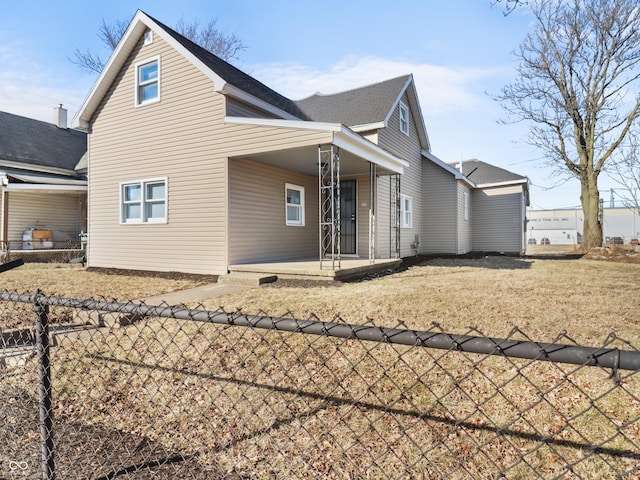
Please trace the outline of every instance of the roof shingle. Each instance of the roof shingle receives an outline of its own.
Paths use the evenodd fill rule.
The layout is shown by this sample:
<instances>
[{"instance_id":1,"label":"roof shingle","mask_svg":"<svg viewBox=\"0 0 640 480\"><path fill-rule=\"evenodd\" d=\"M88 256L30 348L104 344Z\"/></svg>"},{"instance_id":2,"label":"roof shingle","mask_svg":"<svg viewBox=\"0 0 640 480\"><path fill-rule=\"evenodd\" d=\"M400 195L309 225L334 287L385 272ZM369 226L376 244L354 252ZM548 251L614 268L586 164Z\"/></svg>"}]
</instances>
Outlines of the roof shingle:
<instances>
[{"instance_id":1,"label":"roof shingle","mask_svg":"<svg viewBox=\"0 0 640 480\"><path fill-rule=\"evenodd\" d=\"M476 159L462 161L462 173L472 182L479 186L491 184L510 182L521 182L527 178L509 171L481 161ZM459 164L449 164L457 168Z\"/></svg>"},{"instance_id":2,"label":"roof shingle","mask_svg":"<svg viewBox=\"0 0 640 480\"><path fill-rule=\"evenodd\" d=\"M310 120L333 123L341 123L348 127L383 122L410 76L409 74L363 87L333 94L326 94L318 93L295 102L298 107Z\"/></svg>"},{"instance_id":3,"label":"roof shingle","mask_svg":"<svg viewBox=\"0 0 640 480\"><path fill-rule=\"evenodd\" d=\"M87 149L86 133L71 129L61 129L52 124L0 111L0 160L15 162L35 166L54 167L73 171Z\"/></svg>"}]
</instances>

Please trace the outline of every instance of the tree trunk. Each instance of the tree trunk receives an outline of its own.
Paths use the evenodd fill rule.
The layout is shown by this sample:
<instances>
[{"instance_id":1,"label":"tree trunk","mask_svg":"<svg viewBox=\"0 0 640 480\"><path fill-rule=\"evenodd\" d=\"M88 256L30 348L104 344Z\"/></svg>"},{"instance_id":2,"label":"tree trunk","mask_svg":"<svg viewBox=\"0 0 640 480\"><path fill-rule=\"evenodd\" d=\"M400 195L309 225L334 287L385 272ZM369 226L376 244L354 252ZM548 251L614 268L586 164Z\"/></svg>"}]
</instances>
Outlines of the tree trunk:
<instances>
[{"instance_id":1,"label":"tree trunk","mask_svg":"<svg viewBox=\"0 0 640 480\"><path fill-rule=\"evenodd\" d=\"M594 174L585 176L589 178L581 178L581 202L583 210L584 220L582 245L586 252L592 248L602 246L603 242L603 236L602 225L600 221L599 210L599 190L597 186L597 176Z\"/></svg>"}]
</instances>

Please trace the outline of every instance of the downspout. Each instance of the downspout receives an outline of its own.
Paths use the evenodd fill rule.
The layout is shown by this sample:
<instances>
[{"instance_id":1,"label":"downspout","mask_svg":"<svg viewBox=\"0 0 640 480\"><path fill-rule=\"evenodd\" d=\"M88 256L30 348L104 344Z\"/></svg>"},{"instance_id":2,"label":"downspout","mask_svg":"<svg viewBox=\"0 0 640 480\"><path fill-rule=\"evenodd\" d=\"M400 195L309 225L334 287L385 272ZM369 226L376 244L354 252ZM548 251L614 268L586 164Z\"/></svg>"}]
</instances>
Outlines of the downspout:
<instances>
[{"instance_id":1,"label":"downspout","mask_svg":"<svg viewBox=\"0 0 640 480\"><path fill-rule=\"evenodd\" d=\"M1 176L1 200L0 198L2 216L2 220L0 224L0 251L3 257L6 255L8 260L9 251L8 236L8 204L9 200L6 188L8 185L8 179L6 175Z\"/></svg>"}]
</instances>

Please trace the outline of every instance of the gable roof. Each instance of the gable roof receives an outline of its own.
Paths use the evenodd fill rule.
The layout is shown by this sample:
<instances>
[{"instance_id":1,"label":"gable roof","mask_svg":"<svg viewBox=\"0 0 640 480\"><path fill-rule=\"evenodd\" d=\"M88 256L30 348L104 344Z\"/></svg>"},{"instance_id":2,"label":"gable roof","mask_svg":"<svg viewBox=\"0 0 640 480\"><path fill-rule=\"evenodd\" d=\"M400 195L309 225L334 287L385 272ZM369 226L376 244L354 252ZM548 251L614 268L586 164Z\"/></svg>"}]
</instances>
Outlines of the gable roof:
<instances>
[{"instance_id":1,"label":"gable roof","mask_svg":"<svg viewBox=\"0 0 640 480\"><path fill-rule=\"evenodd\" d=\"M129 25L97 80L73 120L72 125L76 128L87 129L93 114L142 35L147 29L151 30L179 52L204 74L213 81L215 91L237 98L282 118L295 120L304 118L296 105L290 100L213 54L204 49L142 11L138 10Z\"/></svg>"},{"instance_id":2,"label":"gable roof","mask_svg":"<svg viewBox=\"0 0 640 480\"><path fill-rule=\"evenodd\" d=\"M389 112L395 105L398 99L398 93L406 88L406 84L411 75L406 75L374 84L332 94L317 93L295 102L298 107L304 112L306 116L315 121L334 123L341 123L349 127L384 122Z\"/></svg>"},{"instance_id":3,"label":"gable roof","mask_svg":"<svg viewBox=\"0 0 640 480\"><path fill-rule=\"evenodd\" d=\"M414 116L419 137L424 148L430 150L429 142L413 81L413 76L409 74L358 88L332 94L326 94L318 93L294 102L307 118L314 121L343 124L358 132L386 127L390 118L402 97L406 92Z\"/></svg>"},{"instance_id":4,"label":"gable roof","mask_svg":"<svg viewBox=\"0 0 640 480\"><path fill-rule=\"evenodd\" d=\"M317 94L295 102L280 94L142 11L138 10L96 82L73 120L72 125L77 128L88 129L91 119L99 104L143 34L147 29L151 30L179 52L204 74L213 81L215 91L241 100L285 120L317 121L327 123L339 123L359 132L385 127L401 99L406 94L422 147L431 150L412 75L407 75L348 91L330 95Z\"/></svg>"},{"instance_id":5,"label":"gable roof","mask_svg":"<svg viewBox=\"0 0 640 480\"><path fill-rule=\"evenodd\" d=\"M0 165L16 168L39 171L66 170L68 174L73 174L76 167L86 152L87 148L86 133L71 129L62 129L52 124L0 111Z\"/></svg>"},{"instance_id":6,"label":"gable roof","mask_svg":"<svg viewBox=\"0 0 640 480\"><path fill-rule=\"evenodd\" d=\"M274 106L301 119L305 118L293 101L276 92L254 78L212 53L208 51L152 17L144 14L165 32L203 63L208 68L222 78L226 83Z\"/></svg>"},{"instance_id":7,"label":"gable roof","mask_svg":"<svg viewBox=\"0 0 640 480\"><path fill-rule=\"evenodd\" d=\"M478 188L511 184L528 183L527 177L519 175L499 167L494 166L476 159L462 161L462 172L468 180L472 181ZM450 164L456 167L461 164Z\"/></svg>"}]
</instances>

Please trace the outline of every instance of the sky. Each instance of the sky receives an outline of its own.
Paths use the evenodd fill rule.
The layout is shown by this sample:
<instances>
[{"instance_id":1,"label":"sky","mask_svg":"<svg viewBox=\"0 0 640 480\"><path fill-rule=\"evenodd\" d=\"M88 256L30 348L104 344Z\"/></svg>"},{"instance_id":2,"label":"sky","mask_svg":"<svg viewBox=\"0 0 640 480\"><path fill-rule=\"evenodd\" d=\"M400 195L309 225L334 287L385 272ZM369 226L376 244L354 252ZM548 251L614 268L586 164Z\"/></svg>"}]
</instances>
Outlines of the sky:
<instances>
[{"instance_id":1,"label":"sky","mask_svg":"<svg viewBox=\"0 0 640 480\"><path fill-rule=\"evenodd\" d=\"M53 107L63 104L69 111L70 121L81 106L98 75L83 72L70 61L76 49L91 51L106 60L109 55L97 35L100 24L130 18L138 8L167 25L174 26L182 19L186 21L217 19L217 26L226 33L238 35L247 46L232 63L278 92L294 100L319 92L334 93L407 74L413 74L433 154L448 163L475 158L529 178L532 209L557 209L579 207L579 182L575 179L567 179L545 166L540 152L525 143L528 131L527 124L502 124L506 114L491 96L516 79L516 59L512 53L532 28L531 18L524 7L504 16L504 7L489 0L367 0L200 0L143 0L137 1L111 0L107 2L33 0L21 2L0 0L0 110L49 122L53 120ZM600 189L609 206L610 190L619 186L608 178L601 178Z\"/></svg>"}]
</instances>

